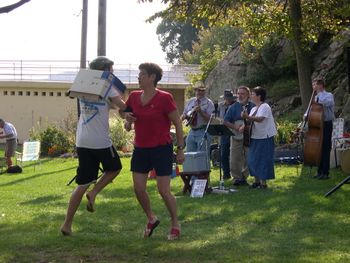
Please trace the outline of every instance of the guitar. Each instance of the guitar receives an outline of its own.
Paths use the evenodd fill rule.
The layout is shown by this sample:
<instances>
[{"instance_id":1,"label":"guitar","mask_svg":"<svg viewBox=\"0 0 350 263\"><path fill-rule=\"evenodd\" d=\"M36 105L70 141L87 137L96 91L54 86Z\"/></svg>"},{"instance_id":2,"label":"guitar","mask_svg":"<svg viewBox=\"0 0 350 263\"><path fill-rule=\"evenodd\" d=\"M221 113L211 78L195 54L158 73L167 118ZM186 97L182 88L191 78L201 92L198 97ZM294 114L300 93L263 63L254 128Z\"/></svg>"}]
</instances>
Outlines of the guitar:
<instances>
[{"instance_id":1,"label":"guitar","mask_svg":"<svg viewBox=\"0 0 350 263\"><path fill-rule=\"evenodd\" d=\"M241 133L235 129L231 129L231 130L234 135L232 137L237 140L243 140L241 139L246 138L247 134L247 131L249 133L251 128L250 127L250 123L249 123L245 120L237 120L234 122L234 126L235 125L241 126L245 124L243 133ZM248 104L247 104L243 106L243 111L248 111ZM250 134L249 136L248 134L249 138L250 136Z\"/></svg>"},{"instance_id":2,"label":"guitar","mask_svg":"<svg viewBox=\"0 0 350 263\"><path fill-rule=\"evenodd\" d=\"M192 110L187 113L185 119L185 126L193 125L194 127L196 124L198 112L197 109L200 104L199 100L198 98L193 107Z\"/></svg>"},{"instance_id":3,"label":"guitar","mask_svg":"<svg viewBox=\"0 0 350 263\"><path fill-rule=\"evenodd\" d=\"M186 115L185 120L184 119L185 126L194 125L194 123L193 123L197 116L198 112L193 110L191 111Z\"/></svg>"}]
</instances>

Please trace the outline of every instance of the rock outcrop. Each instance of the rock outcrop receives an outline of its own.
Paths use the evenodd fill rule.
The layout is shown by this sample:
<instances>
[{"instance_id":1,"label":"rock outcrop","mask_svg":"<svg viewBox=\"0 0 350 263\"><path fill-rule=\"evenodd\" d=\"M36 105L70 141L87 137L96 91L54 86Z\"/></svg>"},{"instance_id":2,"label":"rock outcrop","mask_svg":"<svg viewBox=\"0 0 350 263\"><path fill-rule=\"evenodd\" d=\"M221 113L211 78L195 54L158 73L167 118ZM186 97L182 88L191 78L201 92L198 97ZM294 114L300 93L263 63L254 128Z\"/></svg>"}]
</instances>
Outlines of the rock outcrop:
<instances>
[{"instance_id":1,"label":"rock outcrop","mask_svg":"<svg viewBox=\"0 0 350 263\"><path fill-rule=\"evenodd\" d=\"M350 91L347 68L350 58L350 30L349 30L332 39L328 39L319 44L313 59L313 69L312 78L322 77L326 79L327 87L334 95L336 106L336 117L341 117L345 119L345 126L348 131L350 127ZM235 90L239 85L240 80L247 77L252 69L246 64L245 65L238 43L232 50L214 69L209 75L205 83L208 88L208 96L214 100L218 100L225 89L231 89ZM276 101L270 101L273 107L274 112L277 116L301 106L300 94L298 93ZM291 52L290 45L286 44L288 42L282 42L283 48L277 49L275 63L279 63L283 58L286 52Z\"/></svg>"}]
</instances>

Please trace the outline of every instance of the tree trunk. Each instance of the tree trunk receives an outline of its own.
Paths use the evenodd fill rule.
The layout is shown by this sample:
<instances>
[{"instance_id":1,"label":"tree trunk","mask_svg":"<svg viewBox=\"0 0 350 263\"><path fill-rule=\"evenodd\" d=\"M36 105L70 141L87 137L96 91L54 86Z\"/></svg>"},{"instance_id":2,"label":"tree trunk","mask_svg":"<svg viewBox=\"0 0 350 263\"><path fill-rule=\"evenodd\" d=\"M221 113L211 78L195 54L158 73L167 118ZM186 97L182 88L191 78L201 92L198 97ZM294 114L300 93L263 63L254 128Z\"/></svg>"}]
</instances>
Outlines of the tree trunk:
<instances>
[{"instance_id":1,"label":"tree trunk","mask_svg":"<svg viewBox=\"0 0 350 263\"><path fill-rule=\"evenodd\" d=\"M310 60L310 56L309 52L305 50L305 47L303 43L303 35L301 27L302 19L300 0L289 0L290 13L292 30L293 38L293 45L297 62L298 76L299 85L302 104L303 109L306 110L312 93L311 70Z\"/></svg>"}]
</instances>

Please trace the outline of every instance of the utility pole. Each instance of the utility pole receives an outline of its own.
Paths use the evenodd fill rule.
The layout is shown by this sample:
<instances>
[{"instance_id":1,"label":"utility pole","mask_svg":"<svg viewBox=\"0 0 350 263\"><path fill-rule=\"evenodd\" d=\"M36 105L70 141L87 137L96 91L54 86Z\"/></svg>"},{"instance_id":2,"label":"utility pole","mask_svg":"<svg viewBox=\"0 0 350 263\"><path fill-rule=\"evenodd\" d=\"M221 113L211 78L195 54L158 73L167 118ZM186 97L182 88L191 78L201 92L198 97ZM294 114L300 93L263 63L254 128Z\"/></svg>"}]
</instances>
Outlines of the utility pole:
<instances>
[{"instance_id":1,"label":"utility pole","mask_svg":"<svg viewBox=\"0 0 350 263\"><path fill-rule=\"evenodd\" d=\"M82 19L81 41L81 49L80 64L80 68L86 68L87 54L87 29L88 11L88 0L83 0Z\"/></svg>"},{"instance_id":2,"label":"utility pole","mask_svg":"<svg viewBox=\"0 0 350 263\"><path fill-rule=\"evenodd\" d=\"M100 56L105 56L106 54L106 12L107 0L99 0L98 19L98 40L97 55Z\"/></svg>"},{"instance_id":3,"label":"utility pole","mask_svg":"<svg viewBox=\"0 0 350 263\"><path fill-rule=\"evenodd\" d=\"M86 68L86 64L87 58L86 59L87 53L87 30L88 10L88 0L83 0L82 17L82 21L81 40L81 48L80 63L80 67L81 69L85 69ZM78 120L80 116L80 106L79 99L77 99L77 106Z\"/></svg>"}]
</instances>

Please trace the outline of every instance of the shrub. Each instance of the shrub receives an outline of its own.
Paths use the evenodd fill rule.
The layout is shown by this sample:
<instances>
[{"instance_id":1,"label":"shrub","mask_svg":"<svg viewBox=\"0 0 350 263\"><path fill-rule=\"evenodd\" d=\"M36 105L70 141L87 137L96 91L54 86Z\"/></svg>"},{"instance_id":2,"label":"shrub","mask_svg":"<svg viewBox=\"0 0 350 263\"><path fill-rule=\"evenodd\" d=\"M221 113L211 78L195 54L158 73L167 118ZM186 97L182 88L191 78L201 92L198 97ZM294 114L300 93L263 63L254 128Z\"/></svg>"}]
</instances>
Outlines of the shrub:
<instances>
[{"instance_id":1,"label":"shrub","mask_svg":"<svg viewBox=\"0 0 350 263\"><path fill-rule=\"evenodd\" d=\"M60 130L62 130L66 135L70 145L71 145L72 149L74 148L76 136L76 132L78 119L76 111L72 110L73 109L68 109L68 113L65 118L62 119L59 124Z\"/></svg>"},{"instance_id":2,"label":"shrub","mask_svg":"<svg viewBox=\"0 0 350 263\"><path fill-rule=\"evenodd\" d=\"M277 123L277 134L275 138L275 139L276 144L282 144L291 143L292 139L292 135L295 130L296 130L297 124L294 123L289 121L280 121L278 122Z\"/></svg>"},{"instance_id":3,"label":"shrub","mask_svg":"<svg viewBox=\"0 0 350 263\"><path fill-rule=\"evenodd\" d=\"M39 140L41 143L41 150L42 154L54 157L59 155L73 150L74 145L70 144L69 140L66 134L55 125L49 124L45 129L37 131L33 128L30 132L30 140Z\"/></svg>"},{"instance_id":4,"label":"shrub","mask_svg":"<svg viewBox=\"0 0 350 263\"><path fill-rule=\"evenodd\" d=\"M124 121L119 116L115 114L114 116L110 118L110 123L109 121L110 127L110 134L112 141L113 145L115 146L117 150L131 150L132 148L133 143L134 133L133 131L127 132L124 128Z\"/></svg>"}]
</instances>

